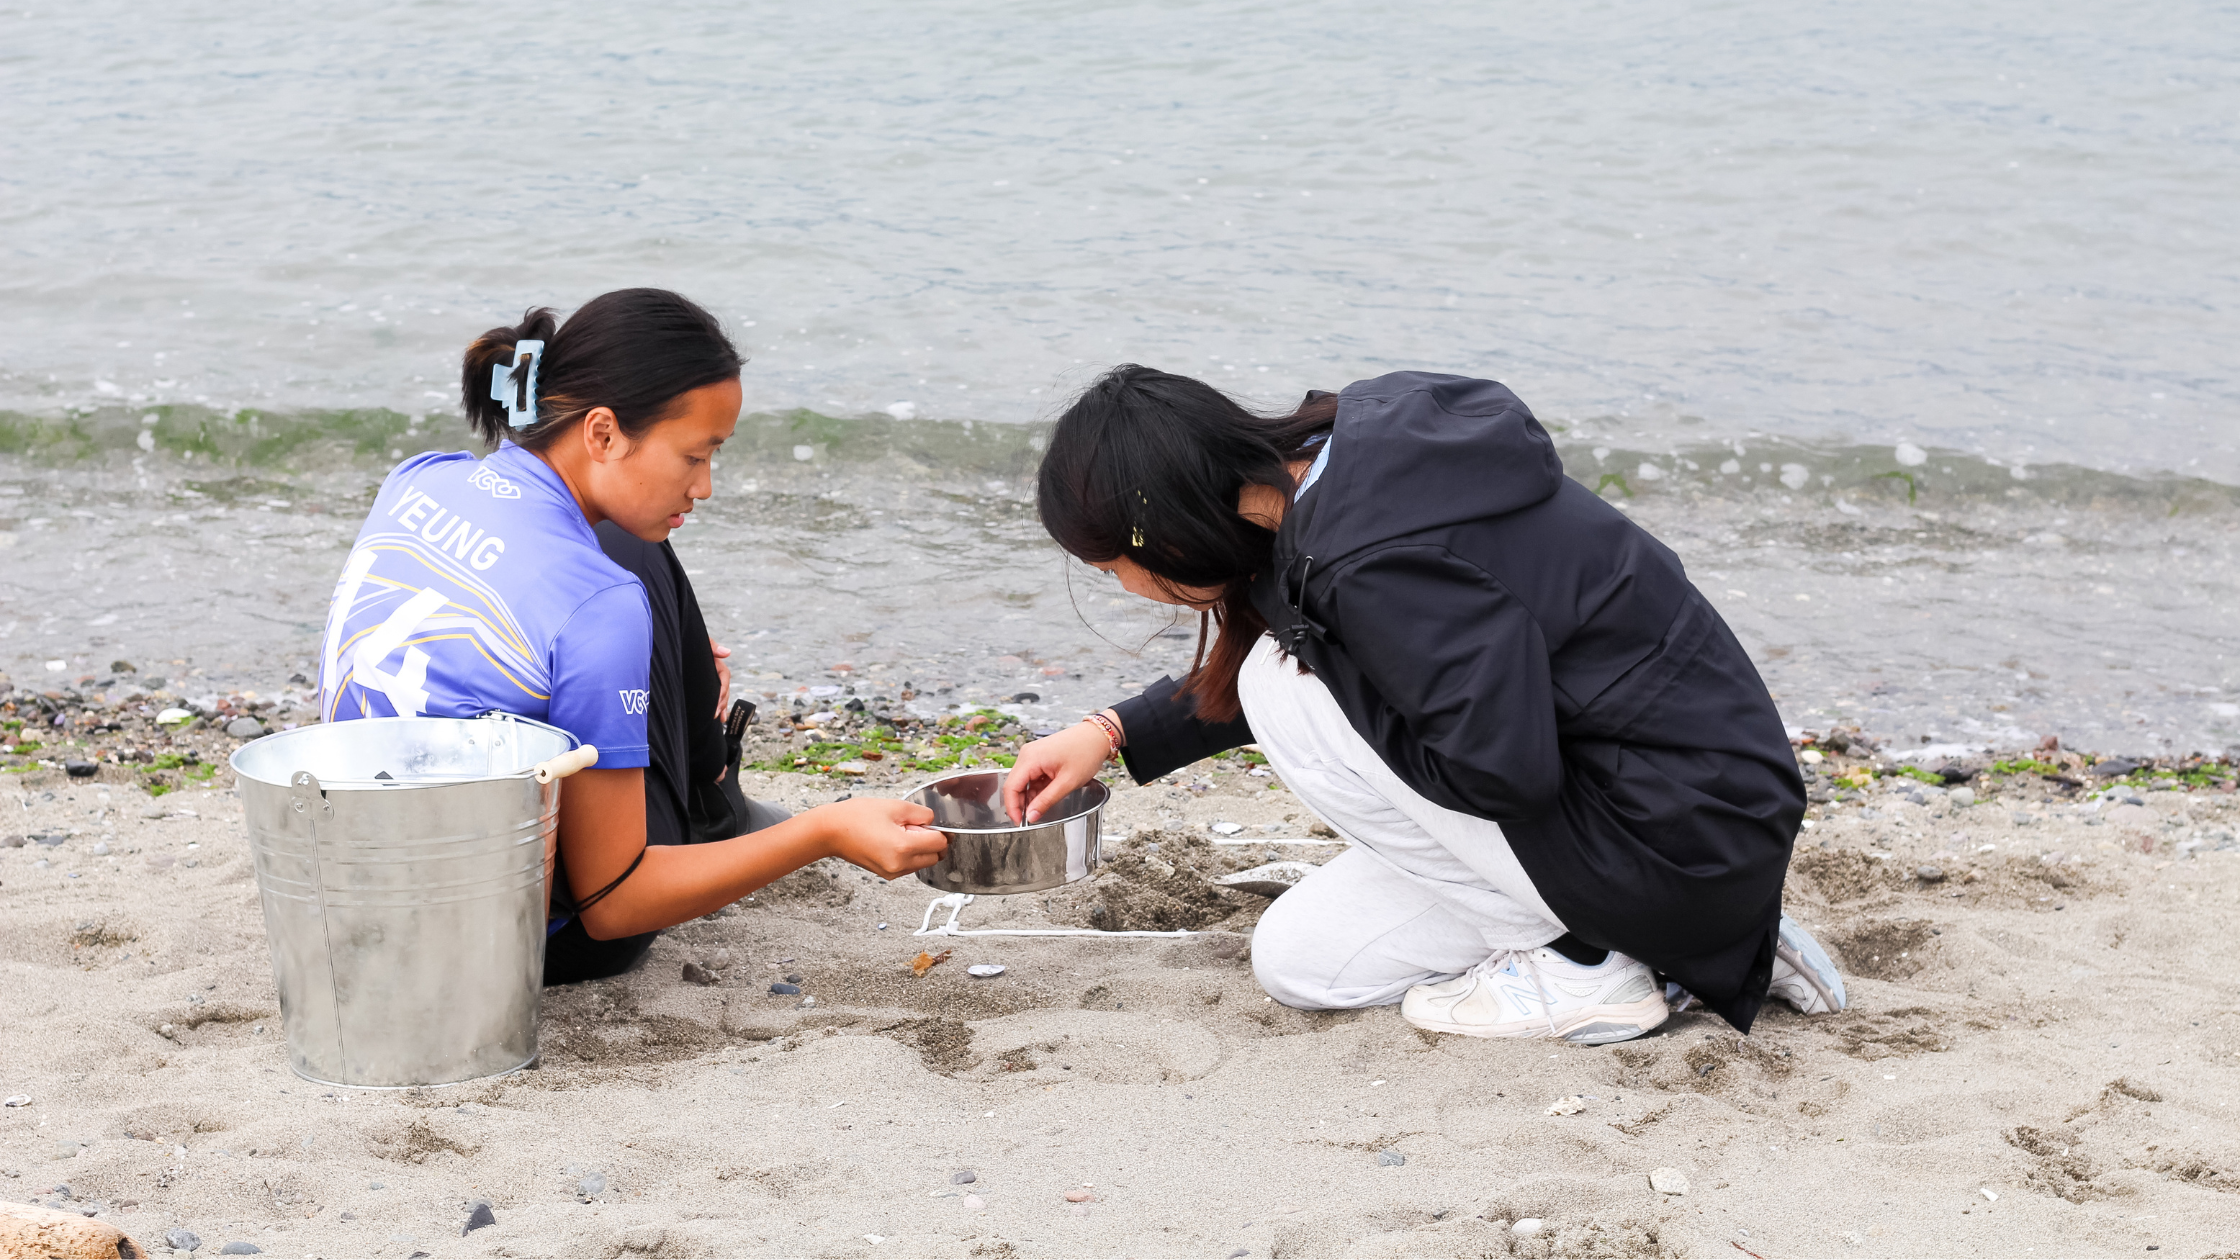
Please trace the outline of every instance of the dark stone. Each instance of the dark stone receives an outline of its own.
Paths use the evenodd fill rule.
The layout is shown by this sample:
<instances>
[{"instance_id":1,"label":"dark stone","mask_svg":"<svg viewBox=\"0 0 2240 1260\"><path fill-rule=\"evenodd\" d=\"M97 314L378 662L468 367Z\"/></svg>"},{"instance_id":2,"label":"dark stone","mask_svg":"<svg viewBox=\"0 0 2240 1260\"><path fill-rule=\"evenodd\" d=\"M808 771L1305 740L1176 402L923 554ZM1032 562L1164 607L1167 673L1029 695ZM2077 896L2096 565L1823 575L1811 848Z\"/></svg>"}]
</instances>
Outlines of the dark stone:
<instances>
[{"instance_id":1,"label":"dark stone","mask_svg":"<svg viewBox=\"0 0 2240 1260\"><path fill-rule=\"evenodd\" d=\"M2140 768L2140 763L2134 760L2118 758L2098 762L2089 767L2089 773L2097 777L2119 777L2130 773Z\"/></svg>"},{"instance_id":2,"label":"dark stone","mask_svg":"<svg viewBox=\"0 0 2240 1260\"><path fill-rule=\"evenodd\" d=\"M223 1255L251 1255L262 1254L262 1249L255 1244L243 1241L233 1241L225 1244L220 1248L218 1254Z\"/></svg>"},{"instance_id":3,"label":"dark stone","mask_svg":"<svg viewBox=\"0 0 2240 1260\"><path fill-rule=\"evenodd\" d=\"M781 995L797 995L802 992L798 984L778 982L771 985L769 990L772 994Z\"/></svg>"},{"instance_id":4,"label":"dark stone","mask_svg":"<svg viewBox=\"0 0 2240 1260\"><path fill-rule=\"evenodd\" d=\"M868 706L859 698L849 700L843 707L844 711L859 713L864 712Z\"/></svg>"},{"instance_id":5,"label":"dark stone","mask_svg":"<svg viewBox=\"0 0 2240 1260\"><path fill-rule=\"evenodd\" d=\"M112 661L109 669L112 674L137 673L136 666L130 662L122 659Z\"/></svg>"},{"instance_id":6,"label":"dark stone","mask_svg":"<svg viewBox=\"0 0 2240 1260\"><path fill-rule=\"evenodd\" d=\"M65 773L71 778L90 778L96 775L99 767L97 763L80 760L67 760L64 764Z\"/></svg>"},{"instance_id":7,"label":"dark stone","mask_svg":"<svg viewBox=\"0 0 2240 1260\"><path fill-rule=\"evenodd\" d=\"M54 847L59 846L64 843L67 838L63 833L46 833L28 837L33 841L41 846Z\"/></svg>"},{"instance_id":8,"label":"dark stone","mask_svg":"<svg viewBox=\"0 0 2240 1260\"><path fill-rule=\"evenodd\" d=\"M1023 691L1012 696L1011 701L1015 703L1038 703L1041 698L1039 694L1031 691Z\"/></svg>"},{"instance_id":9,"label":"dark stone","mask_svg":"<svg viewBox=\"0 0 2240 1260\"><path fill-rule=\"evenodd\" d=\"M164 1235L166 1244L174 1250L193 1252L201 1247L201 1238L192 1231L184 1228L173 1228Z\"/></svg>"},{"instance_id":10,"label":"dark stone","mask_svg":"<svg viewBox=\"0 0 2240 1260\"><path fill-rule=\"evenodd\" d=\"M308 685L309 679L301 673L297 673L290 676L289 683L297 685Z\"/></svg>"},{"instance_id":11,"label":"dark stone","mask_svg":"<svg viewBox=\"0 0 2240 1260\"><path fill-rule=\"evenodd\" d=\"M804 983L804 979L802 975L798 974L789 974L784 977L787 983L798 985Z\"/></svg>"},{"instance_id":12,"label":"dark stone","mask_svg":"<svg viewBox=\"0 0 2240 1260\"><path fill-rule=\"evenodd\" d=\"M687 961L681 967L681 980L696 985L713 985L717 983L717 976L695 962Z\"/></svg>"},{"instance_id":13,"label":"dark stone","mask_svg":"<svg viewBox=\"0 0 2240 1260\"><path fill-rule=\"evenodd\" d=\"M976 1174L973 1170L965 1169L952 1173L950 1180L951 1185L962 1185L975 1183L977 1179Z\"/></svg>"},{"instance_id":14,"label":"dark stone","mask_svg":"<svg viewBox=\"0 0 2240 1260\"><path fill-rule=\"evenodd\" d=\"M497 1223L490 1204L486 1202L477 1202L473 1207L461 1232L463 1236L481 1228L493 1226Z\"/></svg>"},{"instance_id":15,"label":"dark stone","mask_svg":"<svg viewBox=\"0 0 2240 1260\"><path fill-rule=\"evenodd\" d=\"M1978 768L1958 762L1951 762L1938 767L1936 771L1948 785L1967 782L1976 776Z\"/></svg>"},{"instance_id":16,"label":"dark stone","mask_svg":"<svg viewBox=\"0 0 2240 1260\"><path fill-rule=\"evenodd\" d=\"M1940 883L1946 878L1945 872L1939 867L1932 865L1924 865L1917 868L1915 872L1915 877L1924 883Z\"/></svg>"}]
</instances>

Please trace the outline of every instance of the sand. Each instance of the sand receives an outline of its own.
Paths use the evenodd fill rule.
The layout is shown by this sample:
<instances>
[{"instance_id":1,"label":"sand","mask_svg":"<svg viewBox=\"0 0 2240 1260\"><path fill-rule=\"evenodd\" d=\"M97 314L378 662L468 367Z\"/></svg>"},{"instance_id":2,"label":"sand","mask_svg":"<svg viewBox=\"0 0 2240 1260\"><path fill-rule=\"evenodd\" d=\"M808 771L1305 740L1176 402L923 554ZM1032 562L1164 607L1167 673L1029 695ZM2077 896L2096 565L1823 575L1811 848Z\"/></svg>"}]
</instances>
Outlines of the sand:
<instances>
[{"instance_id":1,"label":"sand","mask_svg":"<svg viewBox=\"0 0 2240 1260\"><path fill-rule=\"evenodd\" d=\"M502 1080L407 1092L329 1090L289 1073L245 837L231 793L190 788L153 800L131 784L27 773L0 787L0 834L76 832L61 845L0 848L0 1094L30 1098L0 1111L0 1197L94 1208L160 1254L168 1229L284 1255L858 1256L1165 1255L1875 1255L2240 1254L2240 993L2227 955L2240 894L2234 794L2207 787L2087 810L2032 777L1980 781L1982 804L1907 804L1886 780L1849 805L1822 805L1800 845L1789 903L1845 964L1853 1009L1816 1019L1773 1009L1745 1039L1716 1018L1685 1011L1647 1039L1602 1049L1418 1035L1391 1009L1309 1015L1269 1003L1251 981L1248 935L1260 898L1207 891L1200 875L1276 857L1327 860L1329 846L1209 847L1206 823L1236 822L1244 838L1305 836L1314 819L1266 779L1202 768L1115 799L1113 869L1096 885L967 906L964 926L1173 921L1216 929L1192 938L914 938L932 891L816 867L723 914L669 932L639 972L547 995L541 1065ZM795 803L831 798L828 781L758 774L751 790ZM908 960L946 946L955 954L918 980ZM794 974L816 1006L766 990ZM461 1236L477 1200L497 1223ZM687 961L710 969L714 985L681 979ZM1008 972L976 981L963 968L985 961Z\"/></svg>"}]
</instances>

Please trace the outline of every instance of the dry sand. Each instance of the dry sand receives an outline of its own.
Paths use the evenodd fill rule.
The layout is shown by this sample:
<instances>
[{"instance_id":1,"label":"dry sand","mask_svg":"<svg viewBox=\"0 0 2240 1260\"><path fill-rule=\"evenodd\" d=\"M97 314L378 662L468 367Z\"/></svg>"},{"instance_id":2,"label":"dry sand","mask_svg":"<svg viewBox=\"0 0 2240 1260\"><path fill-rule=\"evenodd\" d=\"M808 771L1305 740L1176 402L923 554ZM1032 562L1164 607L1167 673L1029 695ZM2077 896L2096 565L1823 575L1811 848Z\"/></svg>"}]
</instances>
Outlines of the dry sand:
<instances>
[{"instance_id":1,"label":"dry sand","mask_svg":"<svg viewBox=\"0 0 2240 1260\"><path fill-rule=\"evenodd\" d=\"M288 1072L246 843L230 793L188 790L153 801L134 787L27 774L0 789L0 832L75 831L63 845L0 849L0 1092L30 1098L0 1113L0 1196L91 1207L161 1253L166 1230L192 1229L206 1255L237 1239L273 1255L1631 1255L2240 1255L2240 996L2228 956L2240 886L2232 793L2174 792L2089 814L2018 784L1972 808L1916 807L1881 789L1817 822L1800 844L1790 906L1845 963L1854 1008L1831 1018L1770 1011L1747 1039L1701 1013L1678 1014L1656 1036L1606 1049L1418 1035L1392 1009L1309 1015L1266 1002L1246 960L1257 897L1207 893L1196 874L1329 848L1215 849L1192 840L1217 819L1299 836L1313 820L1264 780L1202 770L1116 798L1111 831L1136 834L1098 885L968 906L964 926L1066 923L1198 922L1226 930L1190 939L917 939L930 889L815 868L731 911L668 933L637 973L547 995L542 1065L504 1080L410 1092L327 1090ZM827 783L759 776L752 790L793 803L830 798ZM766 991L782 975L801 975L813 1009ZM956 954L919 981L906 962L946 944ZM474 1201L491 1203L496 1225L461 1236ZM1685 1195L1651 1189L1655 1169L1682 1173ZM714 969L712 986L679 978L688 960ZM965 975L979 961L1010 968L992 981Z\"/></svg>"}]
</instances>

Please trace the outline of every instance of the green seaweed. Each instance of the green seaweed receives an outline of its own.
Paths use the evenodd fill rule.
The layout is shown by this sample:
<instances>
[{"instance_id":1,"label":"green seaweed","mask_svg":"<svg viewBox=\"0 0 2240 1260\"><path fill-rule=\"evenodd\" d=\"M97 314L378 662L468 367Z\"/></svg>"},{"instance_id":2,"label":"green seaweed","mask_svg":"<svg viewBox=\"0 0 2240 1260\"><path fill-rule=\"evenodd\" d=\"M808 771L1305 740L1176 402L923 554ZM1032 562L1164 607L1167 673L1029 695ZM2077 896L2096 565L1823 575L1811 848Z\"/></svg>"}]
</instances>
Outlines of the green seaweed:
<instances>
[{"instance_id":1,"label":"green seaweed","mask_svg":"<svg viewBox=\"0 0 2240 1260\"><path fill-rule=\"evenodd\" d=\"M1907 489L1907 500L1909 505L1916 502L1918 483L1914 474L1904 471L1894 470L1880 473L1875 475L1875 479L1899 479L1905 482Z\"/></svg>"},{"instance_id":2,"label":"green seaweed","mask_svg":"<svg viewBox=\"0 0 2240 1260\"><path fill-rule=\"evenodd\" d=\"M1634 497L1627 479L1620 473L1605 473L1600 478L1595 488L1595 493L1599 496L1610 486L1615 485L1626 498Z\"/></svg>"}]
</instances>

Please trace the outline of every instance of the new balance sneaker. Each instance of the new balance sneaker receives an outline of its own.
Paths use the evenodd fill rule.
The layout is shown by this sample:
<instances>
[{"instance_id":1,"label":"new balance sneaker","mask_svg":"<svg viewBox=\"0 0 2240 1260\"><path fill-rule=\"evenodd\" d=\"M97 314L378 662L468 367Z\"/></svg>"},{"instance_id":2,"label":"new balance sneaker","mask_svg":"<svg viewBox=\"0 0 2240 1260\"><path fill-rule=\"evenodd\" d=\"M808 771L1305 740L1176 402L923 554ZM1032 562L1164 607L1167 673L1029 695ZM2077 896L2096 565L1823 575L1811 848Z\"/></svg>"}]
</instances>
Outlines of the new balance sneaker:
<instances>
[{"instance_id":1,"label":"new balance sneaker","mask_svg":"<svg viewBox=\"0 0 2240 1260\"><path fill-rule=\"evenodd\" d=\"M1787 1002L1800 1012L1807 1014L1834 1013L1846 1008L1847 998L1840 976L1826 952L1812 936L1784 914L1781 919L1769 995Z\"/></svg>"},{"instance_id":2,"label":"new balance sneaker","mask_svg":"<svg viewBox=\"0 0 2240 1260\"><path fill-rule=\"evenodd\" d=\"M1428 1030L1494 1038L1555 1038L1582 1044L1601 1044L1633 1039L1664 1023L1670 1012L1647 965L1612 951L1603 963L1592 967L1576 963L1547 948L1500 952L1453 980L1411 987L1400 1006L1407 1022Z\"/></svg>"}]
</instances>

